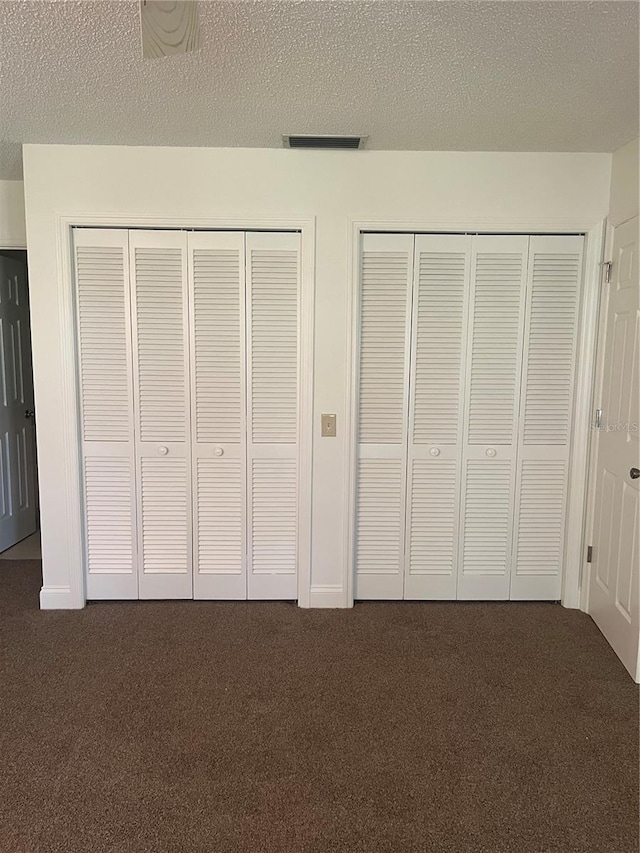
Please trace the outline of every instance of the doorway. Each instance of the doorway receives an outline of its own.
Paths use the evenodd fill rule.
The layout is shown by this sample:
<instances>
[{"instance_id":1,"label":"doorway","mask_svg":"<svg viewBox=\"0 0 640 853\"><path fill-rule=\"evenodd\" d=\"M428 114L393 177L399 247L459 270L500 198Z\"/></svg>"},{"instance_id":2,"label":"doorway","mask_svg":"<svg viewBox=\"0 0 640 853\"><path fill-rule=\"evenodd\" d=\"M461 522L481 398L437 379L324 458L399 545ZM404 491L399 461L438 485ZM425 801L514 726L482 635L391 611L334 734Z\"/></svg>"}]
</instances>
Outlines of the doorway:
<instances>
[{"instance_id":1,"label":"doorway","mask_svg":"<svg viewBox=\"0 0 640 853\"><path fill-rule=\"evenodd\" d=\"M27 255L25 250L1 250L0 255L0 559L38 559L40 555L34 394L33 387L28 282Z\"/></svg>"}]
</instances>

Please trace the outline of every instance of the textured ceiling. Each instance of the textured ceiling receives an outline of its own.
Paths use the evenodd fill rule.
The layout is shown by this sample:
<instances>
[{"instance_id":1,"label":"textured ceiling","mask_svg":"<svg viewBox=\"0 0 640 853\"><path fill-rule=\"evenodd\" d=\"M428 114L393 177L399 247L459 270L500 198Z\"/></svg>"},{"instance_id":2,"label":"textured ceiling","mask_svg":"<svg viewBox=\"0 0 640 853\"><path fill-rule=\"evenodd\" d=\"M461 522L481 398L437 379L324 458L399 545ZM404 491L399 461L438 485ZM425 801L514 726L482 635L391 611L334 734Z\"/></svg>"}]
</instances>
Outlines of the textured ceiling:
<instances>
[{"instance_id":1,"label":"textured ceiling","mask_svg":"<svg viewBox=\"0 0 640 853\"><path fill-rule=\"evenodd\" d=\"M4 2L0 2L0 178L20 178L22 142L55 143L277 147L284 132L357 133L369 135L368 147L379 149L568 151L612 151L638 134L638 2L527 2L462 2L291 0L200 3L203 48L196 53L157 60L141 60L137 2Z\"/></svg>"}]
</instances>

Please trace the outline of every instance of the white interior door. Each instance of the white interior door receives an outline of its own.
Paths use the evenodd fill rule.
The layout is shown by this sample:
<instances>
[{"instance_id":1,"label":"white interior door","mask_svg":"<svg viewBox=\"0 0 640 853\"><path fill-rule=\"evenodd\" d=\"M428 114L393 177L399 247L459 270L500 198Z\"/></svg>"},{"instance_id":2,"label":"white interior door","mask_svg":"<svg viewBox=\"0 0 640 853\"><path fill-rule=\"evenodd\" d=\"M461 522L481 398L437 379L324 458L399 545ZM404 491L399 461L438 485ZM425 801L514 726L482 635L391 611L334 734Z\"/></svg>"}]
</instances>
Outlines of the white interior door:
<instances>
[{"instance_id":1,"label":"white interior door","mask_svg":"<svg viewBox=\"0 0 640 853\"><path fill-rule=\"evenodd\" d=\"M194 597L201 599L243 599L247 597L246 556L246 386L245 332L245 236L243 232L193 232L188 235L190 308L192 321L190 339L191 383L192 467L193 474L192 495L194 511Z\"/></svg>"},{"instance_id":2,"label":"white interior door","mask_svg":"<svg viewBox=\"0 0 640 853\"><path fill-rule=\"evenodd\" d=\"M607 290L602 321L605 325L602 350L598 358L602 360L602 375L598 406L602 411L602 427L598 433L597 458L593 480L595 491L595 506L592 543L593 549L589 588L588 610L632 676L640 681L638 658L640 631L639 602L639 479L631 477L640 467L639 426L640 422L639 399L639 282L638 239L639 221L637 217L616 228L614 233L612 278Z\"/></svg>"},{"instance_id":3,"label":"white interior door","mask_svg":"<svg viewBox=\"0 0 640 853\"><path fill-rule=\"evenodd\" d=\"M411 299L414 253L414 236L402 234L364 234L361 239L359 384L356 489L355 548L355 599L402 599L404 583L408 404L411 333Z\"/></svg>"},{"instance_id":4,"label":"white interior door","mask_svg":"<svg viewBox=\"0 0 640 853\"><path fill-rule=\"evenodd\" d=\"M300 233L251 232L246 234L246 239L247 433L247 586L249 599L297 599L298 547L297 521L298 515L298 422L299 348L298 324L300 289Z\"/></svg>"},{"instance_id":5,"label":"white interior door","mask_svg":"<svg viewBox=\"0 0 640 853\"><path fill-rule=\"evenodd\" d=\"M409 599L455 599L457 594L458 550L465 374L466 340L472 238L467 235L416 235L415 241L408 455L407 522L406 527L404 598Z\"/></svg>"},{"instance_id":6,"label":"white interior door","mask_svg":"<svg viewBox=\"0 0 640 853\"><path fill-rule=\"evenodd\" d=\"M479 236L473 238L470 307L468 339L465 415L462 457L462 490L458 593L459 599L508 599L510 594L519 407L523 342L525 291L529 237L517 235Z\"/></svg>"},{"instance_id":7,"label":"white interior door","mask_svg":"<svg viewBox=\"0 0 640 853\"><path fill-rule=\"evenodd\" d=\"M137 513L139 580L139 598L176 599L192 597L192 516L189 381L189 313L187 279L187 233L179 231L129 231L132 307L136 468L137 472Z\"/></svg>"},{"instance_id":8,"label":"white interior door","mask_svg":"<svg viewBox=\"0 0 640 853\"><path fill-rule=\"evenodd\" d=\"M29 313L27 287L27 272L25 263L0 256L0 350L2 387L0 413L0 552L5 550L37 530L36 464L34 424L34 406Z\"/></svg>"}]
</instances>

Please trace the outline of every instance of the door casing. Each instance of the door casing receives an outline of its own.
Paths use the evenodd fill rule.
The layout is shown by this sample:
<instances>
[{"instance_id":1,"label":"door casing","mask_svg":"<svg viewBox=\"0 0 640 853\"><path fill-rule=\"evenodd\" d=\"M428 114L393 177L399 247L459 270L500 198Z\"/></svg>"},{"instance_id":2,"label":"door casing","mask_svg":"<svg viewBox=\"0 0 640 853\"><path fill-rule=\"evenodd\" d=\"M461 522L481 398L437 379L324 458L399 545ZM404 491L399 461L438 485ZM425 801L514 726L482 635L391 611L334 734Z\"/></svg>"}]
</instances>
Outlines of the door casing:
<instances>
[{"instance_id":1,"label":"door casing","mask_svg":"<svg viewBox=\"0 0 640 853\"><path fill-rule=\"evenodd\" d=\"M315 218L259 218L227 219L192 217L123 216L100 214L90 215L65 213L56 217L57 273L60 284L60 318L62 361L66 368L62 372L63 391L60 416L64 424L64 437L66 481L60 489L61 508L67 518L66 554L70 569L70 589L42 587L40 594L41 609L80 609L86 605L86 586L84 564L83 518L79 389L77 363L75 299L75 284L73 274L73 228L151 229L245 231L259 230L278 231L297 231L301 233L300 282L301 294L298 327L299 400L298 421L298 492L299 496L298 561L298 604L302 607L312 606L311 569L311 514L314 317L315 291ZM46 565L46 540L42 558Z\"/></svg>"}]
</instances>

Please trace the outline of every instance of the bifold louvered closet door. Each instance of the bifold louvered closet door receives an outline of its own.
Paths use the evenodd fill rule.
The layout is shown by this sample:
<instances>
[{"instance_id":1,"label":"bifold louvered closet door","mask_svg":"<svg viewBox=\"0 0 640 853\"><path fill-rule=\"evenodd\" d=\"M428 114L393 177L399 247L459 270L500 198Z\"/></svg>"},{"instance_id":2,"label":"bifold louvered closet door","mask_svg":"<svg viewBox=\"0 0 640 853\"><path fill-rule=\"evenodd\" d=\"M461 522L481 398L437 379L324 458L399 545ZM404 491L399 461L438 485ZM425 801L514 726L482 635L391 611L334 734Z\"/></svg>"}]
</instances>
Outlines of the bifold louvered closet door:
<instances>
[{"instance_id":1,"label":"bifold louvered closet door","mask_svg":"<svg viewBox=\"0 0 640 853\"><path fill-rule=\"evenodd\" d=\"M558 599L561 593L570 442L583 238L574 236L468 235L401 235L369 234L362 237L359 420L356 505L356 598L461 599Z\"/></svg>"},{"instance_id":2,"label":"bifold louvered closet door","mask_svg":"<svg viewBox=\"0 0 640 853\"><path fill-rule=\"evenodd\" d=\"M75 238L79 375L84 496L84 528L88 598L179 598L228 599L297 597L297 515L299 234L76 229Z\"/></svg>"}]
</instances>

